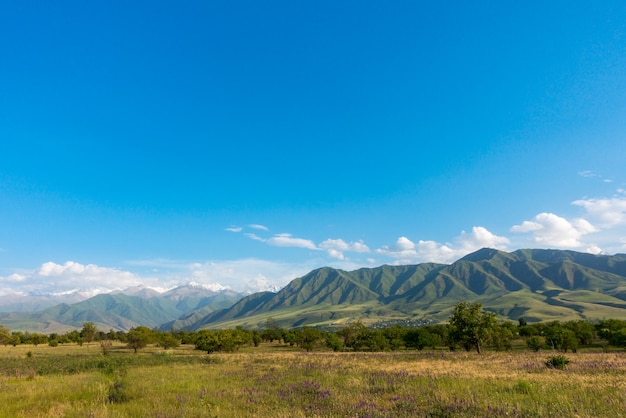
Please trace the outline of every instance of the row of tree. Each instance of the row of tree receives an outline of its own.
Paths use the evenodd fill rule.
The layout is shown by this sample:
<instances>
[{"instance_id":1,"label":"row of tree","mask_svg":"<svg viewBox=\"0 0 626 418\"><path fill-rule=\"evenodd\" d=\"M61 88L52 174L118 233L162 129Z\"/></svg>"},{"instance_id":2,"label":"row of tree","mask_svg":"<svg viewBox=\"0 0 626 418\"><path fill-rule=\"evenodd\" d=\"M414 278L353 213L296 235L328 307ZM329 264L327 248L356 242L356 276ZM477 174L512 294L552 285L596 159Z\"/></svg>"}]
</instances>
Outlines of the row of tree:
<instances>
[{"instance_id":1,"label":"row of tree","mask_svg":"<svg viewBox=\"0 0 626 418\"><path fill-rule=\"evenodd\" d=\"M451 349L476 350L479 354L486 348L497 350L511 349L513 339L524 338L529 349L537 351L543 348L564 351L576 351L579 346L588 345L597 340L603 346L626 347L626 321L611 319L594 323L582 320L565 322L558 321L528 324L522 317L517 325L509 321L499 321L495 313L483 310L480 303L474 304L463 302L456 305L448 323L414 328L395 326L379 329L368 328L360 322L353 322L338 331L326 331L309 327L287 330L277 326L273 320L268 320L262 330L233 329L189 331L159 331L141 326L133 328L127 332L111 330L107 333L99 331L92 322L85 323L82 329L62 334L42 334L12 331L0 324L0 344L48 344L53 346L66 343L89 343L93 341L100 341L103 351L107 352L114 340L121 341L136 352L151 343L167 349L176 347L180 344L193 344L197 349L209 352L233 352L246 345L258 346L262 342L272 342L277 341L310 351L318 347L326 347L335 351L376 351L432 348L445 346Z\"/></svg>"}]
</instances>

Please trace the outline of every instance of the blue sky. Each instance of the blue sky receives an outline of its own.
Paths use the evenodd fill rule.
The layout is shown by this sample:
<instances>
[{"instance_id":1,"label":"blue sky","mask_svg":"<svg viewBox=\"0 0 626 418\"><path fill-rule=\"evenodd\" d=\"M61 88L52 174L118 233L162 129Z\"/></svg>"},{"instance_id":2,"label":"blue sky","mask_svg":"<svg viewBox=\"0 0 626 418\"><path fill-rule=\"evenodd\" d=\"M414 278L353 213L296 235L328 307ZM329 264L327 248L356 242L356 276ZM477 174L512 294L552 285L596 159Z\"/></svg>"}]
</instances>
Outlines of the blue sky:
<instances>
[{"instance_id":1,"label":"blue sky","mask_svg":"<svg viewBox=\"0 0 626 418\"><path fill-rule=\"evenodd\" d=\"M626 6L620 1L515 2L304 2L300 1L238 2L66 2L26 1L4 3L0 21L0 216L0 294L88 289L106 290L140 284L163 287L191 281L253 291L280 286L314 268L327 265L348 269L394 263L451 262L483 246L512 250L520 248L556 248L611 253L626 252Z\"/></svg>"}]
</instances>

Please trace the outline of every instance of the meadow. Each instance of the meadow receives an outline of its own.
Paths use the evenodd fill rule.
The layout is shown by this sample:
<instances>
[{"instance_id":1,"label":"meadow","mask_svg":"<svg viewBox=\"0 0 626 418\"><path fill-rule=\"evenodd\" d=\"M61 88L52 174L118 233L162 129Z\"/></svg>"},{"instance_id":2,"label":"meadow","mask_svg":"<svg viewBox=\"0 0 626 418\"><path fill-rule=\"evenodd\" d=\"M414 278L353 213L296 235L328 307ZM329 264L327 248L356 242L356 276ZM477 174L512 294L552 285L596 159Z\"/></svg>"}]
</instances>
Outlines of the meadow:
<instances>
[{"instance_id":1,"label":"meadow","mask_svg":"<svg viewBox=\"0 0 626 418\"><path fill-rule=\"evenodd\" d=\"M258 347L244 347L239 352L207 354L187 344L168 351L151 345L135 354L121 344L115 345L105 356L97 343L79 345L69 344L56 347L24 345L0 347L0 417L368 417L465 417L488 416L531 417L621 417L626 409L626 353L594 350L566 354L572 362L563 370L546 367L545 362L553 353L545 351L486 352L482 354L439 350L382 352L375 353L357 352L301 351L285 345L265 343Z\"/></svg>"}]
</instances>

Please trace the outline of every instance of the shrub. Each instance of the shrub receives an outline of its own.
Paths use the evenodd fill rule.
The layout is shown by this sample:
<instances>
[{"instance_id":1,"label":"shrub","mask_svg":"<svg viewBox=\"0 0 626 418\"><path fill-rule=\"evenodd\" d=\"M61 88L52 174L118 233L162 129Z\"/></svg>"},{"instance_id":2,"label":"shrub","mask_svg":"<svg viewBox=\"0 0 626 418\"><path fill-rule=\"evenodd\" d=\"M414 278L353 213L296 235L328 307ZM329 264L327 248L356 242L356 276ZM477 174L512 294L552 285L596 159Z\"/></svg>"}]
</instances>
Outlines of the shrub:
<instances>
[{"instance_id":1,"label":"shrub","mask_svg":"<svg viewBox=\"0 0 626 418\"><path fill-rule=\"evenodd\" d=\"M562 355L556 355L558 356L553 356L549 357L545 363L545 365L549 368L553 368L561 370L564 370L566 366L570 363L570 360L566 357Z\"/></svg>"}]
</instances>

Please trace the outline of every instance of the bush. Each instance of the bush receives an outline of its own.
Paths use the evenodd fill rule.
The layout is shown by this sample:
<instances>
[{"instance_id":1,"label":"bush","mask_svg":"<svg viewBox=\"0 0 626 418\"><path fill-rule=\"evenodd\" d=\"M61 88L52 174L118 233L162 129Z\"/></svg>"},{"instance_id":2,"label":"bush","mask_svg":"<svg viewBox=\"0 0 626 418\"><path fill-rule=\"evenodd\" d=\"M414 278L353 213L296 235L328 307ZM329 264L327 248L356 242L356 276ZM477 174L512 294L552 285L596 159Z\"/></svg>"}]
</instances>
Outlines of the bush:
<instances>
[{"instance_id":1,"label":"bush","mask_svg":"<svg viewBox=\"0 0 626 418\"><path fill-rule=\"evenodd\" d=\"M556 355L558 356L553 356L548 358L545 364L548 368L553 368L561 370L564 370L566 366L570 363L570 360L566 357L562 355Z\"/></svg>"}]
</instances>

